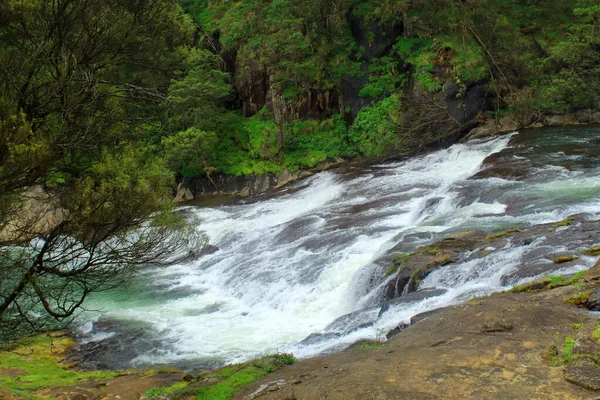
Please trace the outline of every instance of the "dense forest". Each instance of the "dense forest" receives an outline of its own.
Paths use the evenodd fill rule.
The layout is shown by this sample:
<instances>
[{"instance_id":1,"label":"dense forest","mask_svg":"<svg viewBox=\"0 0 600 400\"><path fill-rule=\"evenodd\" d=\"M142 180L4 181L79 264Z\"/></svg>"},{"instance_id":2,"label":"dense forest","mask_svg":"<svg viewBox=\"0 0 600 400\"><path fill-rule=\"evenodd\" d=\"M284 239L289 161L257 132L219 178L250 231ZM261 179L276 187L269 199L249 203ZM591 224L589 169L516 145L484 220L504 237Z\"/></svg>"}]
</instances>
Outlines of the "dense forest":
<instances>
[{"instance_id":1,"label":"dense forest","mask_svg":"<svg viewBox=\"0 0 600 400\"><path fill-rule=\"evenodd\" d=\"M178 179L216 175L249 175L311 168L330 158L405 156L454 142L483 121L511 116L521 126L529 126L544 115L599 108L600 96L600 5L597 0L564 1L482 0L403 0L229 1L181 0L90 1L86 0L4 0L0 5L0 326L8 336L48 328L73 317L88 293L120 283L131 265L163 259L169 252L197 246L206 239L172 212L172 193ZM54 211L35 209L32 192Z\"/></svg>"}]
</instances>

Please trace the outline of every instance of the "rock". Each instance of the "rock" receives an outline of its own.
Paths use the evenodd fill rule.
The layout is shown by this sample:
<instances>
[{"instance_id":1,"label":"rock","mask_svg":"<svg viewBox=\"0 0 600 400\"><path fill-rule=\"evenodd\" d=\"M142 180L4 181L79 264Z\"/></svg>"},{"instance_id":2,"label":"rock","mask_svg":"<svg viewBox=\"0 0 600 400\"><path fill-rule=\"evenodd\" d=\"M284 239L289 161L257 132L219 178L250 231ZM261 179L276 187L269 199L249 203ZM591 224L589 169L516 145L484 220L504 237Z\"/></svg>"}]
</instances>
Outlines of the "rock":
<instances>
[{"instance_id":1,"label":"rock","mask_svg":"<svg viewBox=\"0 0 600 400\"><path fill-rule=\"evenodd\" d=\"M396 38L403 33L403 25L402 21L392 18L386 23L379 23L368 20L364 16L356 15L359 13L352 13L349 17L350 29L357 45L361 48L363 59L366 61L386 55L396 42Z\"/></svg>"},{"instance_id":2,"label":"rock","mask_svg":"<svg viewBox=\"0 0 600 400\"><path fill-rule=\"evenodd\" d=\"M384 313L389 310L389 308L400 304L409 303L415 301L419 301L423 300L427 298L438 296L443 294L448 290L444 289L426 289L407 294L407 295L392 299L385 302L379 313L379 317Z\"/></svg>"},{"instance_id":3,"label":"rock","mask_svg":"<svg viewBox=\"0 0 600 400\"><path fill-rule=\"evenodd\" d=\"M600 279L600 259L599 259L592 268L589 269L581 278L581 280L588 281L596 281Z\"/></svg>"},{"instance_id":4,"label":"rock","mask_svg":"<svg viewBox=\"0 0 600 400\"><path fill-rule=\"evenodd\" d=\"M179 203L193 200L195 198L194 195L188 186L182 183L180 183L177 188L176 194L174 200L174 202Z\"/></svg>"},{"instance_id":5,"label":"rock","mask_svg":"<svg viewBox=\"0 0 600 400\"><path fill-rule=\"evenodd\" d=\"M398 334L402 331L410 326L410 324L400 324L386 334L386 339L390 339Z\"/></svg>"},{"instance_id":6,"label":"rock","mask_svg":"<svg viewBox=\"0 0 600 400\"><path fill-rule=\"evenodd\" d=\"M549 278L540 278L535 280L516 286L511 289L512 292L526 292L530 291L543 289L553 281Z\"/></svg>"},{"instance_id":7,"label":"rock","mask_svg":"<svg viewBox=\"0 0 600 400\"><path fill-rule=\"evenodd\" d=\"M443 309L441 308L439 309L431 310L426 312L420 313L410 318L410 325L413 325L430 317L442 311Z\"/></svg>"},{"instance_id":8,"label":"rock","mask_svg":"<svg viewBox=\"0 0 600 400\"><path fill-rule=\"evenodd\" d=\"M488 119L484 124L477 127L471 130L461 141L462 142L472 139L476 139L488 137L493 136L499 133L499 131L495 123L492 119Z\"/></svg>"},{"instance_id":9,"label":"rock","mask_svg":"<svg viewBox=\"0 0 600 400\"><path fill-rule=\"evenodd\" d=\"M504 117L500 119L499 124L499 131L500 133L504 133L513 132L519 129L520 125L514 118L510 117Z\"/></svg>"},{"instance_id":10,"label":"rock","mask_svg":"<svg viewBox=\"0 0 600 400\"><path fill-rule=\"evenodd\" d=\"M190 382L194 380L194 376L190 374L187 374L182 377L182 380L186 382Z\"/></svg>"},{"instance_id":11,"label":"rock","mask_svg":"<svg viewBox=\"0 0 600 400\"><path fill-rule=\"evenodd\" d=\"M535 128L533 129L543 128L544 126L544 124L540 122L536 122L527 127L530 128Z\"/></svg>"},{"instance_id":12,"label":"rock","mask_svg":"<svg viewBox=\"0 0 600 400\"><path fill-rule=\"evenodd\" d=\"M587 389L596 391L600 390L600 368L589 362L583 362L577 365L570 365L565 367L565 379L569 382Z\"/></svg>"},{"instance_id":13,"label":"rock","mask_svg":"<svg viewBox=\"0 0 600 400\"><path fill-rule=\"evenodd\" d=\"M589 310L594 311L600 311L600 288L596 288L593 292L589 297L587 301L586 306Z\"/></svg>"}]
</instances>

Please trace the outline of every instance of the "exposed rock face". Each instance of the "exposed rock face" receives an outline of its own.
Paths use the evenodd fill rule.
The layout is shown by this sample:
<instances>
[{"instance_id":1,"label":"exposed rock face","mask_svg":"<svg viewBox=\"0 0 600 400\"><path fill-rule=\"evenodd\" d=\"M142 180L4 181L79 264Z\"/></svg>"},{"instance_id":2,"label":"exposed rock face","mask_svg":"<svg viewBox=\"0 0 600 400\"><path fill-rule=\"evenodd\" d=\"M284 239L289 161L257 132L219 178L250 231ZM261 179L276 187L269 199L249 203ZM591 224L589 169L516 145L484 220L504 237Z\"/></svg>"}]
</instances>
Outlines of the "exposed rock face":
<instances>
[{"instance_id":1,"label":"exposed rock face","mask_svg":"<svg viewBox=\"0 0 600 400\"><path fill-rule=\"evenodd\" d=\"M551 272L557 268L572 267L586 264L581 257L586 248L597 244L600 240L600 220L593 221L586 219L586 215L575 215L561 222L536 225L526 230L514 229L488 235L481 231L469 231L455 234L428 246L423 246L410 253L398 254L387 256L387 264L391 266L387 273L395 275L386 286L385 297L389 303L400 301L405 297L409 299L418 290L420 281L436 269L455 262L483 259L498 249L502 249L509 244L513 247L527 246L536 238L545 237L545 246L536 251L525 253L521 267L502 278L507 284L525 278ZM554 254L552 248L562 247L566 250ZM589 277L593 272L594 268L588 272ZM397 249L392 249L391 253L397 252ZM427 293L421 294L427 298ZM594 301L592 295L589 301Z\"/></svg>"},{"instance_id":2,"label":"exposed rock face","mask_svg":"<svg viewBox=\"0 0 600 400\"><path fill-rule=\"evenodd\" d=\"M466 124L476 118L482 107L485 98L487 94L487 89L484 82L474 81L465 83L464 88L458 87L460 86L451 81L445 84L443 89L444 97L443 101L447 110L451 117L455 119L460 125Z\"/></svg>"},{"instance_id":3,"label":"exposed rock face","mask_svg":"<svg viewBox=\"0 0 600 400\"><path fill-rule=\"evenodd\" d=\"M266 173L259 175L241 176L237 176L218 174L213 174L209 177L201 177L195 178L181 185L178 189L178 197L187 196L186 200L191 200L188 195L191 194L195 197L201 195L225 194L244 197L262 193L272 189L276 189L295 181L313 175L314 172L326 170L344 164L345 160L338 158L325 161L312 170L306 170L291 172L286 169L277 174L270 173Z\"/></svg>"},{"instance_id":4,"label":"exposed rock face","mask_svg":"<svg viewBox=\"0 0 600 400\"><path fill-rule=\"evenodd\" d=\"M47 233L59 224L64 220L66 211L58 206L58 200L41 186L32 186L19 194L20 200L13 213L0 227L0 240L7 241L18 240L28 240L28 238L36 237Z\"/></svg>"},{"instance_id":5,"label":"exposed rock face","mask_svg":"<svg viewBox=\"0 0 600 400\"><path fill-rule=\"evenodd\" d=\"M559 337L561 350L565 337L573 337L576 343L573 353L590 337L598 319L585 311L566 304L564 299L585 289L571 286L534 293L503 293L430 313L417 323L401 331L378 348L357 348L323 357L308 359L264 377L240 391L233 398L239 400L249 399L249 395L268 382L279 382L277 389L264 393L260 398L266 400L285 399L308 400L326 398L332 400L361 399L405 399L409 400L460 399L588 399L597 398L600 367L596 365L568 361L562 358L552 361L550 355L553 344ZM581 349L583 355L600 354L597 343ZM581 327L577 330L572 327L575 322Z\"/></svg>"}]
</instances>

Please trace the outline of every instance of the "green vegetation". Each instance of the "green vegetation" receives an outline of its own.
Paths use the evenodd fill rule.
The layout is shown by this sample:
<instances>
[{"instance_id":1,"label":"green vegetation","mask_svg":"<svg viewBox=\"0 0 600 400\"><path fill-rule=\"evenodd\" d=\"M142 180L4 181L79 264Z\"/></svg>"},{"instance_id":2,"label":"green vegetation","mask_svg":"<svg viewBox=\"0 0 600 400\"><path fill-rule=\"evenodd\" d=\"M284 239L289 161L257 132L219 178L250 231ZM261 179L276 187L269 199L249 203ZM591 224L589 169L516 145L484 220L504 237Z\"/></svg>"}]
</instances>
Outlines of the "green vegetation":
<instances>
[{"instance_id":1,"label":"green vegetation","mask_svg":"<svg viewBox=\"0 0 600 400\"><path fill-rule=\"evenodd\" d=\"M592 337L596 342L600 343L600 324L599 324L597 325L596 325L593 331Z\"/></svg>"},{"instance_id":2,"label":"green vegetation","mask_svg":"<svg viewBox=\"0 0 600 400\"><path fill-rule=\"evenodd\" d=\"M576 343L575 339L572 337L565 337L564 342L561 349L560 342L560 338L558 334L557 334L553 343L550 347L550 364L556 367L570 364L574 361L573 349Z\"/></svg>"},{"instance_id":3,"label":"green vegetation","mask_svg":"<svg viewBox=\"0 0 600 400\"><path fill-rule=\"evenodd\" d=\"M561 227L573 225L572 224L577 221L574 218L570 217L567 218L561 221L557 222L552 225L555 227Z\"/></svg>"},{"instance_id":4,"label":"green vegetation","mask_svg":"<svg viewBox=\"0 0 600 400\"><path fill-rule=\"evenodd\" d=\"M512 233L518 233L523 232L523 229L514 228L512 229L508 229L503 231L488 235L486 237L487 240L491 240L504 237L507 236Z\"/></svg>"},{"instance_id":5,"label":"green vegetation","mask_svg":"<svg viewBox=\"0 0 600 400\"><path fill-rule=\"evenodd\" d=\"M62 363L67 351L73 344L72 340L67 337L41 335L22 340L11 348L0 351L0 382L0 386L26 398L34 398L32 391L66 386L90 379L115 378L120 373L109 371L102 371L84 372L73 370L67 365ZM9 372L13 369L17 374L5 374L1 372Z\"/></svg>"},{"instance_id":6,"label":"green vegetation","mask_svg":"<svg viewBox=\"0 0 600 400\"><path fill-rule=\"evenodd\" d=\"M550 289L558 287L567 286L577 283L580 278L584 275L586 271L581 271L569 278L562 276L550 276L544 277L550 279L550 283L548 284L548 288Z\"/></svg>"},{"instance_id":7,"label":"green vegetation","mask_svg":"<svg viewBox=\"0 0 600 400\"><path fill-rule=\"evenodd\" d=\"M385 276L390 276L395 273L399 273L403 272L406 268L406 261L415 254L413 253L399 253L401 254L396 254L391 257L392 265L385 273Z\"/></svg>"},{"instance_id":8,"label":"green vegetation","mask_svg":"<svg viewBox=\"0 0 600 400\"><path fill-rule=\"evenodd\" d=\"M568 255L566 256L558 256L553 258L553 263L558 264L569 262L579 259L579 257L572 255Z\"/></svg>"},{"instance_id":9,"label":"green vegetation","mask_svg":"<svg viewBox=\"0 0 600 400\"><path fill-rule=\"evenodd\" d=\"M515 286L510 291L514 293L528 292L534 290L543 290L552 289L557 287L570 286L580 286L579 280L587 271L581 271L569 278L567 278L564 276L546 276L536 280Z\"/></svg>"},{"instance_id":10,"label":"green vegetation","mask_svg":"<svg viewBox=\"0 0 600 400\"><path fill-rule=\"evenodd\" d=\"M583 253L584 254L590 256L600 256L600 246L596 246L584 250Z\"/></svg>"},{"instance_id":11,"label":"green vegetation","mask_svg":"<svg viewBox=\"0 0 600 400\"><path fill-rule=\"evenodd\" d=\"M384 342L378 341L369 341L371 342L363 343L358 346L357 347L361 349L380 349L382 346Z\"/></svg>"},{"instance_id":12,"label":"green vegetation","mask_svg":"<svg viewBox=\"0 0 600 400\"><path fill-rule=\"evenodd\" d=\"M567 303L576 306L580 307L584 307L586 304L590 296L591 296L593 292L594 291L590 290L589 291L585 291L572 296L565 300L566 302Z\"/></svg>"},{"instance_id":13,"label":"green vegetation","mask_svg":"<svg viewBox=\"0 0 600 400\"><path fill-rule=\"evenodd\" d=\"M199 400L227 400L231 398L235 392L259 378L284 366L293 364L297 362L296 358L290 354L274 354L255 360L244 363L225 367L215 371L209 371L202 374L196 379L189 383L185 382L181 382L167 388L152 388L146 394L147 397L158 397L165 396L173 399L194 397Z\"/></svg>"},{"instance_id":14,"label":"green vegetation","mask_svg":"<svg viewBox=\"0 0 600 400\"><path fill-rule=\"evenodd\" d=\"M205 238L185 223L183 217L173 212L172 193L175 179L160 148L161 139L170 133L164 126L167 88L194 52L191 48L194 25L177 4L169 0L154 0L132 3L113 0L98 2L75 1L63 2L9 0L0 2L0 238L0 345L36 332L58 329L70 322L90 293L121 285L144 263L164 261L170 253L202 248Z\"/></svg>"}]
</instances>

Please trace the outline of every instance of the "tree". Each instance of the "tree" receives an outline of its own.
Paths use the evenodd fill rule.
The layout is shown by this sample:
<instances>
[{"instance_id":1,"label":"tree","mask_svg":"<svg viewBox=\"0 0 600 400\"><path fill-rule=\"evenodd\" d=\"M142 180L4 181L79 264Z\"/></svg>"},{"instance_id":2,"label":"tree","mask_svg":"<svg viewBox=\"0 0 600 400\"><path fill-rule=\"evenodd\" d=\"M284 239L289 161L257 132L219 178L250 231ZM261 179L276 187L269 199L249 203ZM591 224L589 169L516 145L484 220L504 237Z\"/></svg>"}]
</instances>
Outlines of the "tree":
<instances>
[{"instance_id":1,"label":"tree","mask_svg":"<svg viewBox=\"0 0 600 400\"><path fill-rule=\"evenodd\" d=\"M162 135L161 118L169 82L189 51L187 46L194 35L192 24L176 3L170 0L96 1L86 0L6 0L0 6L0 343L37 331L60 327L72 320L90 293L121 285L140 265L152 262L163 263L175 255L202 248L206 237L172 211L173 175L158 151L157 134Z\"/></svg>"}]
</instances>

